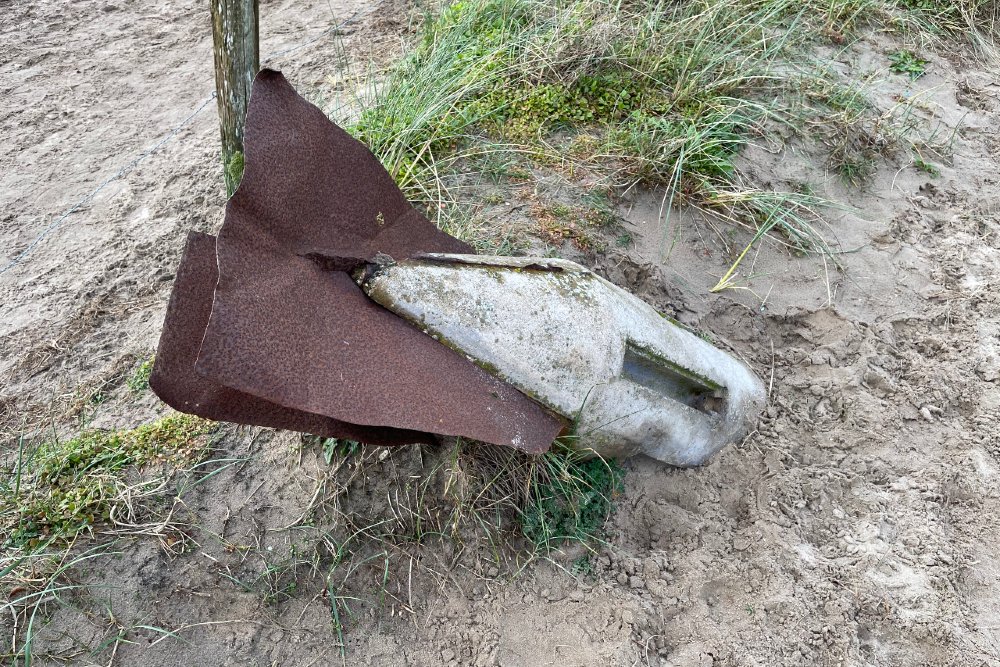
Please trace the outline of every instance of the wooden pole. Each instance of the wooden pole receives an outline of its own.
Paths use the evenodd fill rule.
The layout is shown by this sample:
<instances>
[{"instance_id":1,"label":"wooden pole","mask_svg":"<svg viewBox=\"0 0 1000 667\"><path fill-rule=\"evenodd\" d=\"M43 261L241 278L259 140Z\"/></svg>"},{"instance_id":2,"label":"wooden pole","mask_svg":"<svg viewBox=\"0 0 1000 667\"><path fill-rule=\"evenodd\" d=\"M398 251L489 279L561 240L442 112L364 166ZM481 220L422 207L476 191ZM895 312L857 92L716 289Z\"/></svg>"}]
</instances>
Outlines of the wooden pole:
<instances>
[{"instance_id":1,"label":"wooden pole","mask_svg":"<svg viewBox=\"0 0 1000 667\"><path fill-rule=\"evenodd\" d=\"M222 151L227 193L230 197L239 185L243 170L243 135L246 115L253 79L259 69L259 15L258 0L210 0L213 29L216 90L221 129Z\"/></svg>"}]
</instances>

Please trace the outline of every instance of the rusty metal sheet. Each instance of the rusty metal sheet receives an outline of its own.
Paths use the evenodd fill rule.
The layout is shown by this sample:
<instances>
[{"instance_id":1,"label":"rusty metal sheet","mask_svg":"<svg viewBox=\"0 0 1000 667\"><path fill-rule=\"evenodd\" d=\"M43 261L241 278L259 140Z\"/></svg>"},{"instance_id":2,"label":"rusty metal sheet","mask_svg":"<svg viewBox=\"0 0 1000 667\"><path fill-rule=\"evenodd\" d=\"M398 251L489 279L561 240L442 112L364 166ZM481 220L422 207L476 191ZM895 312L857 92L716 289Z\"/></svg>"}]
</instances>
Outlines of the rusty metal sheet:
<instances>
[{"instance_id":1,"label":"rusty metal sheet","mask_svg":"<svg viewBox=\"0 0 1000 667\"><path fill-rule=\"evenodd\" d=\"M214 289L218 276L215 236L193 232L188 237L176 276L150 380L150 386L157 395L174 409L211 419L299 431L327 437L340 437L381 445L390 445L434 441L430 434L415 431L357 425L302 411L284 407L221 385L194 371L201 340L210 316Z\"/></svg>"},{"instance_id":2,"label":"rusty metal sheet","mask_svg":"<svg viewBox=\"0 0 1000 667\"><path fill-rule=\"evenodd\" d=\"M227 204L225 221L216 243L218 274L211 311L194 368L210 382L298 412L324 416L345 424L461 436L536 452L545 450L565 424L531 399L368 299L347 273L381 252L399 260L424 252L472 252L468 245L442 232L411 206L369 150L330 121L321 111L298 96L280 73L264 69L255 80L245 130L245 167L242 184ZM166 372L155 387L167 392Z\"/></svg>"}]
</instances>

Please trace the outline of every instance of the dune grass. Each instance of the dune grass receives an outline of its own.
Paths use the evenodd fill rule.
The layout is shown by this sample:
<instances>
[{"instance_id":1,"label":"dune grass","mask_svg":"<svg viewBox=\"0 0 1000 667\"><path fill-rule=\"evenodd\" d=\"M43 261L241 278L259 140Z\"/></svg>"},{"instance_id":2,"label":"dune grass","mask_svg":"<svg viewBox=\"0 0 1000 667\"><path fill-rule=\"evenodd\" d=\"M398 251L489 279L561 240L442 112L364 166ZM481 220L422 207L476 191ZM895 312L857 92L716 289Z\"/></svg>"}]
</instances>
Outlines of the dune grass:
<instances>
[{"instance_id":1,"label":"dune grass","mask_svg":"<svg viewBox=\"0 0 1000 667\"><path fill-rule=\"evenodd\" d=\"M878 123L877 113L865 103L863 89L816 64L809 51L817 44L840 44L865 29L892 30L923 41L974 33L978 45L987 49L997 15L996 4L981 0L703 0L679 2L625 2L609 0L460 0L429 17L413 50L382 80L368 87L348 128L374 151L411 200L424 205L440 226L487 251L499 251L503 242L488 226L472 224L462 205L462 173L494 171L500 161L503 176L546 163L595 173L603 186L622 193L639 184L667 191L670 205L703 208L749 230L750 245L769 235L798 252L831 253L821 228L823 201L802 192L776 192L759 189L736 166L741 148L778 126L819 135L830 148L830 162L849 182L862 183L878 157L857 128ZM747 246L715 289L728 287Z\"/></svg>"}]
</instances>

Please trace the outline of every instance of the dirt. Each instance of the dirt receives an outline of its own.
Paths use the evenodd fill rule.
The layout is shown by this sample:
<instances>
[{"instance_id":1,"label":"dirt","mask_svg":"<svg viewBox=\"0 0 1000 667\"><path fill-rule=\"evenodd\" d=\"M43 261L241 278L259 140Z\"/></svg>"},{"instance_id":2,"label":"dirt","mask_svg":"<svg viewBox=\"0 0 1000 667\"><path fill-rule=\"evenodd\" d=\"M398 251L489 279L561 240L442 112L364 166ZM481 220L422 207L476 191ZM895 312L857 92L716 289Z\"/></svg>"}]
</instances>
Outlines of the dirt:
<instances>
[{"instance_id":1,"label":"dirt","mask_svg":"<svg viewBox=\"0 0 1000 667\"><path fill-rule=\"evenodd\" d=\"M324 457L293 434L235 428L216 447L207 480L179 494L185 550L163 532L117 542L113 554L76 568L65 604L49 604L34 646L40 663L159 665L680 665L987 665L1000 663L1000 445L1000 301L996 291L1000 251L1000 83L993 69L953 49L927 50L928 74L915 81L886 71L891 38L877 35L834 57L843 73L879 71L871 90L883 111L916 96L915 115L953 141L948 159L925 156L941 174L917 170L905 150L891 158L862 189L846 186L807 141L745 150L741 167L764 188L792 189L804 182L850 209L828 211L826 233L839 241L837 259L794 255L773 241L751 253L736 289L709 293L746 239L695 210L661 215L662 195L634 192L619 211L634 243L584 258L598 270L747 360L768 384L770 403L755 433L698 469L678 470L639 457L626 462L625 492L607 526L607 543L590 558L577 548L532 562L431 538L414 551L376 559L350 577L319 567L323 524L392 515L402 527L413 476L442 459L440 450L371 450L339 495ZM183 237L189 229L217 230L224 201L213 101L168 142L67 217L0 278L0 441L42 422L70 431L83 414L94 426L135 425L165 411L150 394L129 399L122 384L131 367L153 351ZM199 108L212 92L210 36L204 2L79 1L73 3L0 1L5 20L0 27L0 269L64 212ZM404 3L262 1L263 52L279 52L316 40L271 59L308 98L330 109L345 84L342 61L386 63L420 16ZM353 615L343 623L346 658L341 657L330 595L340 595ZM296 525L309 508L327 500L336 507L311 525ZM133 644L105 643L123 628ZM326 31L359 12L337 37ZM94 390L114 400L93 401Z\"/></svg>"}]
</instances>

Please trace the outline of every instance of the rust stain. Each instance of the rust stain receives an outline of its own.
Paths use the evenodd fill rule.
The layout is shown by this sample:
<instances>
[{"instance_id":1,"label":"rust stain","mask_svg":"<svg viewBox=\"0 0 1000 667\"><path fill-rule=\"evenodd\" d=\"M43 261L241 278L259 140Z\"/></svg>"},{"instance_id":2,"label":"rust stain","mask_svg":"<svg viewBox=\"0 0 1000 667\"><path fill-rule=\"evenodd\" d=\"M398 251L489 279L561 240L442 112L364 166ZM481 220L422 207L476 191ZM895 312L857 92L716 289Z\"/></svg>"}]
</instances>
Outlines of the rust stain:
<instances>
[{"instance_id":1,"label":"rust stain","mask_svg":"<svg viewBox=\"0 0 1000 667\"><path fill-rule=\"evenodd\" d=\"M531 399L368 299L348 273L382 253L399 260L424 252L472 253L471 247L439 230L410 205L372 153L299 96L279 72L263 69L254 82L245 131L245 165L242 184L230 200L218 239L194 233L189 239L173 291L150 385L172 407L213 419L271 426L383 444L430 441L431 434L456 435L535 452L545 451L565 424Z\"/></svg>"}]
</instances>

